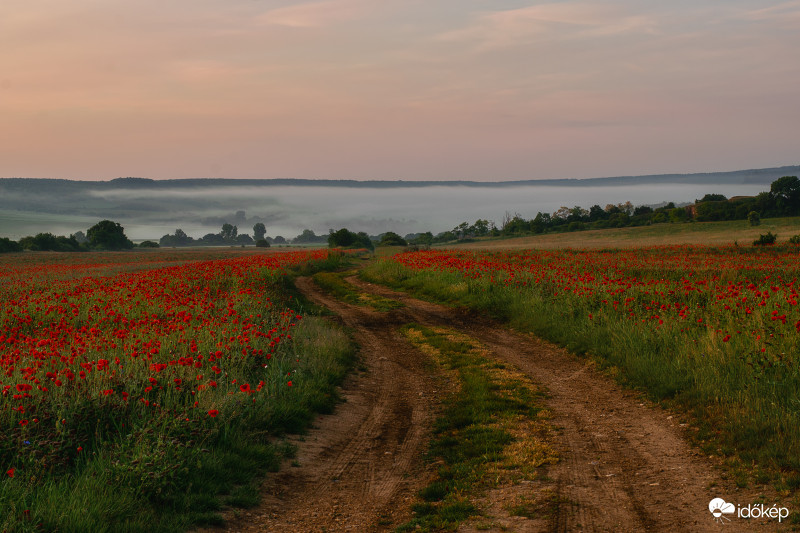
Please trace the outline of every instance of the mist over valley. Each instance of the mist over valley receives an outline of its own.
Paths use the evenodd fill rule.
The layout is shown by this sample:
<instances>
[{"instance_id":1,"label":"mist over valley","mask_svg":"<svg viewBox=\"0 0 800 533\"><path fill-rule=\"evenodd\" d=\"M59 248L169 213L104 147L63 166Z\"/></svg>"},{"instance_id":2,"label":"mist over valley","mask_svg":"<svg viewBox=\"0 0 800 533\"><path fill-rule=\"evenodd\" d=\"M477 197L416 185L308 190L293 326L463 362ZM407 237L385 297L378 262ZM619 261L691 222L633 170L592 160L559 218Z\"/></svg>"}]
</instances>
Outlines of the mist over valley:
<instances>
[{"instance_id":1,"label":"mist over valley","mask_svg":"<svg viewBox=\"0 0 800 533\"><path fill-rule=\"evenodd\" d=\"M290 240L307 228L323 236L331 229L346 228L375 235L388 231L404 234L430 231L435 234L452 228L459 223L485 219L499 224L507 213L533 219L537 212L553 213L563 206L588 208L592 206L630 202L635 205L688 204L708 193L723 194L728 197L752 196L769 189L769 183L784 175L797 174L800 167L777 168L724 173L511 182L367 182L324 180L155 180L124 178L102 182L8 178L0 180L0 235L14 239L42 232L67 235L87 228L101 219L110 219L121 223L129 237L135 240L156 239L179 228L196 238L218 230L225 223L236 225L241 233L252 233L253 224L264 223L269 237L282 236Z\"/></svg>"}]
</instances>

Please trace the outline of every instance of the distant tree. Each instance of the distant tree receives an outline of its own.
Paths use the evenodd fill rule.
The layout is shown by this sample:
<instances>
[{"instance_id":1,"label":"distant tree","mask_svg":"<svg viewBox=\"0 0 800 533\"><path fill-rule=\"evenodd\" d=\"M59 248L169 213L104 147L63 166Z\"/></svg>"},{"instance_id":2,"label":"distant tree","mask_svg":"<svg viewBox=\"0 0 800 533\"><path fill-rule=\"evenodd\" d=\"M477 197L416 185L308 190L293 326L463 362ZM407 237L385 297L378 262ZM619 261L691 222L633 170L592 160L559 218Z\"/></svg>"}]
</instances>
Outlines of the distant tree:
<instances>
[{"instance_id":1,"label":"distant tree","mask_svg":"<svg viewBox=\"0 0 800 533\"><path fill-rule=\"evenodd\" d=\"M283 244L287 244L287 239L286 241L285 237L278 235L273 239L273 243L276 244L282 245Z\"/></svg>"},{"instance_id":2,"label":"distant tree","mask_svg":"<svg viewBox=\"0 0 800 533\"><path fill-rule=\"evenodd\" d=\"M751 226L756 226L760 225L761 221L760 215L759 213L755 211L751 211L747 216L748 221Z\"/></svg>"},{"instance_id":3,"label":"distant tree","mask_svg":"<svg viewBox=\"0 0 800 533\"><path fill-rule=\"evenodd\" d=\"M630 217L627 212L621 210L613 214L608 218L608 223L610 227L624 227L630 224Z\"/></svg>"},{"instance_id":4,"label":"distant tree","mask_svg":"<svg viewBox=\"0 0 800 533\"><path fill-rule=\"evenodd\" d=\"M583 222L575 221L568 224L568 231L571 231L569 232L584 230L585 226Z\"/></svg>"},{"instance_id":5,"label":"distant tree","mask_svg":"<svg viewBox=\"0 0 800 533\"><path fill-rule=\"evenodd\" d=\"M199 244L203 245L212 246L220 246L230 243L224 239L220 233L208 233L199 240Z\"/></svg>"},{"instance_id":6,"label":"distant tree","mask_svg":"<svg viewBox=\"0 0 800 533\"><path fill-rule=\"evenodd\" d=\"M368 235L364 232L355 233L350 231L345 228L335 231L331 230L328 236L328 243L329 247L344 248L366 248L369 250L373 250L374 246Z\"/></svg>"},{"instance_id":7,"label":"distant tree","mask_svg":"<svg viewBox=\"0 0 800 533\"><path fill-rule=\"evenodd\" d=\"M606 211L598 205L593 205L589 210L589 220L594 222L594 221L606 219L607 215Z\"/></svg>"},{"instance_id":8,"label":"distant tree","mask_svg":"<svg viewBox=\"0 0 800 533\"><path fill-rule=\"evenodd\" d=\"M93 248L107 250L116 250L129 249L133 248L133 244L124 233L124 229L119 223L108 220L103 220L88 229L86 234L89 244Z\"/></svg>"},{"instance_id":9,"label":"distant tree","mask_svg":"<svg viewBox=\"0 0 800 533\"><path fill-rule=\"evenodd\" d=\"M19 243L4 237L0 239L0 253L20 252L24 250Z\"/></svg>"},{"instance_id":10,"label":"distant tree","mask_svg":"<svg viewBox=\"0 0 800 533\"><path fill-rule=\"evenodd\" d=\"M727 197L722 194L707 194L700 199L695 201L695 203L712 202L727 201Z\"/></svg>"},{"instance_id":11,"label":"distant tree","mask_svg":"<svg viewBox=\"0 0 800 533\"><path fill-rule=\"evenodd\" d=\"M263 240L266 234L266 228L264 224L258 221L253 227L253 237L256 241Z\"/></svg>"},{"instance_id":12,"label":"distant tree","mask_svg":"<svg viewBox=\"0 0 800 533\"><path fill-rule=\"evenodd\" d=\"M651 219L652 224L653 223L665 223L669 221L669 219L667 215L664 211L656 211Z\"/></svg>"},{"instance_id":13,"label":"distant tree","mask_svg":"<svg viewBox=\"0 0 800 533\"><path fill-rule=\"evenodd\" d=\"M800 213L800 180L795 176L784 176L775 181L771 184L770 195L774 199L779 215L794 215Z\"/></svg>"},{"instance_id":14,"label":"distant tree","mask_svg":"<svg viewBox=\"0 0 800 533\"><path fill-rule=\"evenodd\" d=\"M381 246L406 246L407 243L401 236L394 232L389 231L382 235L379 244Z\"/></svg>"},{"instance_id":15,"label":"distant tree","mask_svg":"<svg viewBox=\"0 0 800 533\"><path fill-rule=\"evenodd\" d=\"M64 252L79 251L86 250L72 237L56 236L51 233L40 233L34 236L30 236L20 239L19 244L23 249L34 251L53 251Z\"/></svg>"},{"instance_id":16,"label":"distant tree","mask_svg":"<svg viewBox=\"0 0 800 533\"><path fill-rule=\"evenodd\" d=\"M365 248L371 251L374 250L374 244L372 240L368 234L364 232L358 232L356 235L356 240L353 246L360 248Z\"/></svg>"},{"instance_id":17,"label":"distant tree","mask_svg":"<svg viewBox=\"0 0 800 533\"><path fill-rule=\"evenodd\" d=\"M234 241L237 236L238 230L237 226L229 224L230 223L226 223L222 225L220 235L223 240L230 241Z\"/></svg>"},{"instance_id":18,"label":"distant tree","mask_svg":"<svg viewBox=\"0 0 800 533\"><path fill-rule=\"evenodd\" d=\"M711 200L699 203L695 206L697 221L713 221L730 220L735 218L736 209L736 205L726 200L720 201Z\"/></svg>"},{"instance_id":19,"label":"distant tree","mask_svg":"<svg viewBox=\"0 0 800 533\"><path fill-rule=\"evenodd\" d=\"M84 232L79 230L75 233L71 235L70 236L70 237L75 239L79 244L88 243L88 240Z\"/></svg>"},{"instance_id":20,"label":"distant tree","mask_svg":"<svg viewBox=\"0 0 800 533\"><path fill-rule=\"evenodd\" d=\"M626 213L628 216L632 215L634 211L634 207L632 203L630 201L626 201L626 202L618 204L618 206L622 212Z\"/></svg>"},{"instance_id":21,"label":"distant tree","mask_svg":"<svg viewBox=\"0 0 800 533\"><path fill-rule=\"evenodd\" d=\"M326 236L317 236L314 231L309 229L305 229L302 233L293 239L294 243L320 243L328 241Z\"/></svg>"},{"instance_id":22,"label":"distant tree","mask_svg":"<svg viewBox=\"0 0 800 533\"><path fill-rule=\"evenodd\" d=\"M484 219L477 219L468 231L473 234L477 236L484 236L489 233L490 225L489 221Z\"/></svg>"},{"instance_id":23,"label":"distant tree","mask_svg":"<svg viewBox=\"0 0 800 533\"><path fill-rule=\"evenodd\" d=\"M770 192L764 191L756 195L753 206L754 210L758 211L761 216L765 218L775 214L776 206L775 200Z\"/></svg>"},{"instance_id":24,"label":"distant tree","mask_svg":"<svg viewBox=\"0 0 800 533\"><path fill-rule=\"evenodd\" d=\"M649 214L653 213L653 209L652 208L648 206L642 205L643 206L639 206L634 209L634 216L648 215Z\"/></svg>"},{"instance_id":25,"label":"distant tree","mask_svg":"<svg viewBox=\"0 0 800 533\"><path fill-rule=\"evenodd\" d=\"M417 234L411 241L407 241L413 244L424 245L430 245L433 241L433 235L429 230L428 232Z\"/></svg>"},{"instance_id":26,"label":"distant tree","mask_svg":"<svg viewBox=\"0 0 800 533\"><path fill-rule=\"evenodd\" d=\"M522 218L520 214L515 214L514 216L506 221L502 227L501 230L504 235L513 235L525 233L530 228L530 224Z\"/></svg>"},{"instance_id":27,"label":"distant tree","mask_svg":"<svg viewBox=\"0 0 800 533\"><path fill-rule=\"evenodd\" d=\"M561 206L558 210L553 213L553 218L561 220L565 222L570 215L571 209L565 206Z\"/></svg>"},{"instance_id":28,"label":"distant tree","mask_svg":"<svg viewBox=\"0 0 800 533\"><path fill-rule=\"evenodd\" d=\"M463 222L457 226L451 231L455 234L461 239L465 238L469 231L470 226L467 222ZM388 233L393 233L392 231Z\"/></svg>"},{"instance_id":29,"label":"distant tree","mask_svg":"<svg viewBox=\"0 0 800 533\"><path fill-rule=\"evenodd\" d=\"M328 237L328 243L329 247L348 247L352 246L356 239L356 234L345 228L341 228L340 230L336 231L331 230Z\"/></svg>"},{"instance_id":30,"label":"distant tree","mask_svg":"<svg viewBox=\"0 0 800 533\"><path fill-rule=\"evenodd\" d=\"M168 247L189 246L195 244L195 239L187 235L182 229L179 228L175 230L174 235L163 235L159 241L160 246L164 247Z\"/></svg>"},{"instance_id":31,"label":"distant tree","mask_svg":"<svg viewBox=\"0 0 800 533\"><path fill-rule=\"evenodd\" d=\"M257 247L261 247L266 248L270 247L270 244L267 240L262 238L255 241L255 246Z\"/></svg>"},{"instance_id":32,"label":"distant tree","mask_svg":"<svg viewBox=\"0 0 800 533\"><path fill-rule=\"evenodd\" d=\"M160 247L159 243L150 240L146 240L140 243L139 243L138 247L143 248L158 248Z\"/></svg>"},{"instance_id":33,"label":"distant tree","mask_svg":"<svg viewBox=\"0 0 800 533\"><path fill-rule=\"evenodd\" d=\"M456 240L457 236L451 231L447 231L436 234L433 239L433 243L439 243L452 241Z\"/></svg>"},{"instance_id":34,"label":"distant tree","mask_svg":"<svg viewBox=\"0 0 800 533\"><path fill-rule=\"evenodd\" d=\"M243 245L252 245L256 242L249 235L245 234L240 234L235 238L235 242L238 244Z\"/></svg>"}]
</instances>

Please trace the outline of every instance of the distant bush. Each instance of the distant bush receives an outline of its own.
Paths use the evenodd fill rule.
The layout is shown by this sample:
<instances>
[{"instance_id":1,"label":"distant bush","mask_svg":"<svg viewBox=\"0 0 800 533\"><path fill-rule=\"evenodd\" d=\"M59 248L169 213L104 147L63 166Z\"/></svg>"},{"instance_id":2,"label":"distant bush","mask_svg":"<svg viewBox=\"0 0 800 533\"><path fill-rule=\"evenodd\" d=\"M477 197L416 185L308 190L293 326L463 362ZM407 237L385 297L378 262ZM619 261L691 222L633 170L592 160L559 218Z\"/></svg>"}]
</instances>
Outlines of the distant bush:
<instances>
[{"instance_id":1,"label":"distant bush","mask_svg":"<svg viewBox=\"0 0 800 533\"><path fill-rule=\"evenodd\" d=\"M792 244L800 244L800 234L799 234L791 237L788 242Z\"/></svg>"},{"instance_id":2,"label":"distant bush","mask_svg":"<svg viewBox=\"0 0 800 533\"><path fill-rule=\"evenodd\" d=\"M408 243L401 236L394 232L389 231L383 234L379 243L380 246L406 246Z\"/></svg>"},{"instance_id":3,"label":"distant bush","mask_svg":"<svg viewBox=\"0 0 800 533\"><path fill-rule=\"evenodd\" d=\"M243 246L248 245L252 245L256 244L252 237L246 234L239 234L234 239L236 244L239 244Z\"/></svg>"},{"instance_id":4,"label":"distant bush","mask_svg":"<svg viewBox=\"0 0 800 533\"><path fill-rule=\"evenodd\" d=\"M345 228L339 230L328 234L328 243L329 247L350 248L365 248L369 250L374 250L374 245L368 235L364 232L354 233Z\"/></svg>"},{"instance_id":5,"label":"distant bush","mask_svg":"<svg viewBox=\"0 0 800 533\"><path fill-rule=\"evenodd\" d=\"M133 244L124 233L124 229L119 223L108 220L103 220L88 229L86 235L90 245L93 248L105 250L116 250L129 249L133 248Z\"/></svg>"},{"instance_id":6,"label":"distant bush","mask_svg":"<svg viewBox=\"0 0 800 533\"><path fill-rule=\"evenodd\" d=\"M571 232L576 231L580 231L585 229L585 224L581 222L570 222L567 229Z\"/></svg>"},{"instance_id":7,"label":"distant bush","mask_svg":"<svg viewBox=\"0 0 800 533\"><path fill-rule=\"evenodd\" d=\"M54 251L61 252L82 251L86 249L73 237L56 236L51 233L40 233L36 235L24 237L19 241L19 246L25 250L38 251Z\"/></svg>"},{"instance_id":8,"label":"distant bush","mask_svg":"<svg viewBox=\"0 0 800 533\"><path fill-rule=\"evenodd\" d=\"M147 240L140 243L139 243L138 247L143 248L158 248L160 247L159 243L149 240Z\"/></svg>"},{"instance_id":9,"label":"distant bush","mask_svg":"<svg viewBox=\"0 0 800 533\"><path fill-rule=\"evenodd\" d=\"M160 241L160 246L167 247L190 246L196 244L196 240L187 235L182 229L178 228L173 235L168 234L161 237Z\"/></svg>"},{"instance_id":10,"label":"distant bush","mask_svg":"<svg viewBox=\"0 0 800 533\"><path fill-rule=\"evenodd\" d=\"M751 226L756 226L760 225L761 221L760 215L757 211L752 211L748 213L747 218Z\"/></svg>"},{"instance_id":11,"label":"distant bush","mask_svg":"<svg viewBox=\"0 0 800 533\"><path fill-rule=\"evenodd\" d=\"M262 238L255 241L255 246L258 247L262 247L266 248L270 247L270 243L265 239Z\"/></svg>"},{"instance_id":12,"label":"distant bush","mask_svg":"<svg viewBox=\"0 0 800 533\"><path fill-rule=\"evenodd\" d=\"M765 234L760 235L759 239L755 240L752 245L756 246L771 245L775 243L778 236L769 232Z\"/></svg>"},{"instance_id":13,"label":"distant bush","mask_svg":"<svg viewBox=\"0 0 800 533\"><path fill-rule=\"evenodd\" d=\"M328 237L322 236L317 236L314 231L309 229L305 229L301 234L294 238L292 242L296 244L322 243L326 241Z\"/></svg>"},{"instance_id":14,"label":"distant bush","mask_svg":"<svg viewBox=\"0 0 800 533\"><path fill-rule=\"evenodd\" d=\"M7 238L0 238L0 253L21 252L23 249L21 245L15 241L11 240Z\"/></svg>"}]
</instances>

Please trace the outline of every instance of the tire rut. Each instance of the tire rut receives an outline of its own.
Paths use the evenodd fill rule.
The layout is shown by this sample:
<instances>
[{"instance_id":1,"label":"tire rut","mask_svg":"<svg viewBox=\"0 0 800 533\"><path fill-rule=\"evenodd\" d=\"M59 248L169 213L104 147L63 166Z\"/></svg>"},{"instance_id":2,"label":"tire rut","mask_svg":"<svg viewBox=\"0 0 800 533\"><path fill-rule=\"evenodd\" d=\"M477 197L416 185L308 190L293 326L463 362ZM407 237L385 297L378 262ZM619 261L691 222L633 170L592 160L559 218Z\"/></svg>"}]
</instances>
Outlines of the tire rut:
<instances>
[{"instance_id":1,"label":"tire rut","mask_svg":"<svg viewBox=\"0 0 800 533\"><path fill-rule=\"evenodd\" d=\"M436 411L437 380L425 366L425 356L400 337L395 323L375 311L342 303L326 295L309 278L299 278L297 287L312 300L336 312L345 326L352 328L366 372L347 378L342 391L345 402L337 406L335 413L319 417L314 428L306 437L295 439L298 451L295 467L286 467L268 477L262 488L263 500L258 507L229 516L224 530L247 532L338 532L387 531L410 519L411 507L416 493L430 476L421 459L429 440L431 423Z\"/></svg>"},{"instance_id":2,"label":"tire rut","mask_svg":"<svg viewBox=\"0 0 800 533\"><path fill-rule=\"evenodd\" d=\"M556 479L560 504L548 530L561 532L592 531L719 532L721 526L714 521L708 508L709 501L717 496L744 504L756 503L761 492L737 489L723 478L713 462L692 449L685 439L681 429L669 412L647 402L634 392L623 390L612 380L596 371L590 362L580 359L561 348L531 336L514 332L474 313L430 303L353 277L346 279L360 290L403 302L405 307L393 310L391 320L398 323L416 322L424 325L454 328L479 340L498 358L514 365L548 391L546 403L553 414L552 423L560 430L558 438L563 460L549 470L549 476ZM775 531L789 526L774 521L734 519L726 523L725 531Z\"/></svg>"}]
</instances>

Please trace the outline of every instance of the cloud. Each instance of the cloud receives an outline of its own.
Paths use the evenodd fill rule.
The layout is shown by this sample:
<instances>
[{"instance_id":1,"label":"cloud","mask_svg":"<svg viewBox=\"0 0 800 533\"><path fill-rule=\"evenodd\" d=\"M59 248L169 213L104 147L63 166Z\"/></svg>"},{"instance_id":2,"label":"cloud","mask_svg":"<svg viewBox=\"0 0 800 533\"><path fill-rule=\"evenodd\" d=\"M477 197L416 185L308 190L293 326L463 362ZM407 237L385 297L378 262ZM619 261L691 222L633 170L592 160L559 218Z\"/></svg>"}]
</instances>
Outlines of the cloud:
<instances>
[{"instance_id":1,"label":"cloud","mask_svg":"<svg viewBox=\"0 0 800 533\"><path fill-rule=\"evenodd\" d=\"M658 26L656 21L652 16L626 13L618 7L610 4L593 4L572 2L544 4L509 10L484 13L475 18L471 24L466 27L444 33L439 36L439 40L456 42L471 41L483 49L503 48L525 44L544 38L605 37L633 33L654 34Z\"/></svg>"},{"instance_id":2,"label":"cloud","mask_svg":"<svg viewBox=\"0 0 800 533\"><path fill-rule=\"evenodd\" d=\"M793 0L768 7L744 12L741 16L745 20L770 23L781 27L796 28L800 27L800 0Z\"/></svg>"},{"instance_id":3,"label":"cloud","mask_svg":"<svg viewBox=\"0 0 800 533\"><path fill-rule=\"evenodd\" d=\"M263 25L281 26L293 28L321 28L363 18L372 12L376 3L364 0L323 0L323 1L300 4L270 10L257 17L257 22Z\"/></svg>"}]
</instances>

